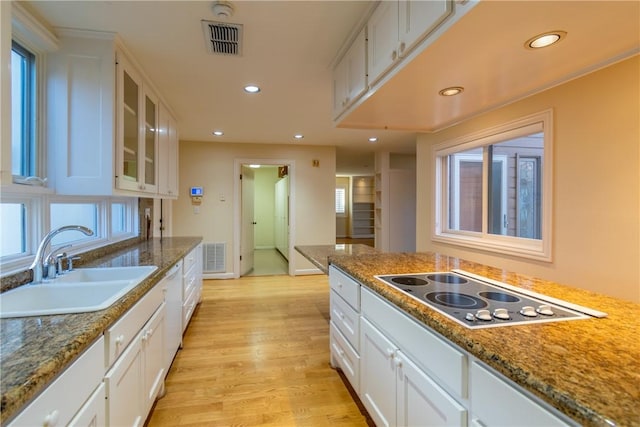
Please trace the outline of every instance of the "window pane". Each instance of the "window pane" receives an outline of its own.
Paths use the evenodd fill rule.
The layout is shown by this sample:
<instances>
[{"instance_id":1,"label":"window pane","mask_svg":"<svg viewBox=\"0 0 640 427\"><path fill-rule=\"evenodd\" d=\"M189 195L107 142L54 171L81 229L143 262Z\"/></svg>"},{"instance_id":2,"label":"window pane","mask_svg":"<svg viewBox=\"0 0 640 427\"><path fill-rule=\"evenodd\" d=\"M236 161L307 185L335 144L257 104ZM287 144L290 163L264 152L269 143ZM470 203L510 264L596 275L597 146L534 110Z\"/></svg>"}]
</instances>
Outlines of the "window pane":
<instances>
[{"instance_id":1,"label":"window pane","mask_svg":"<svg viewBox=\"0 0 640 427\"><path fill-rule=\"evenodd\" d=\"M335 205L336 213L339 214L344 214L345 212L346 206L346 189L344 188L336 188L336 200Z\"/></svg>"},{"instance_id":2,"label":"window pane","mask_svg":"<svg viewBox=\"0 0 640 427\"><path fill-rule=\"evenodd\" d=\"M66 225L81 225L87 227L96 233L91 238L95 238L98 233L98 206L95 204L83 204L59 203L50 205L51 219L51 230ZM69 231L59 234L54 237L52 241L52 245L58 245L86 239L89 238L79 231Z\"/></svg>"},{"instance_id":3,"label":"window pane","mask_svg":"<svg viewBox=\"0 0 640 427\"><path fill-rule=\"evenodd\" d=\"M26 225L25 216L26 209L25 205L20 203L2 203L0 206L0 257L22 254L26 252Z\"/></svg>"},{"instance_id":4,"label":"window pane","mask_svg":"<svg viewBox=\"0 0 640 427\"><path fill-rule=\"evenodd\" d=\"M542 133L527 135L492 145L489 150L492 166L490 170L489 213L489 233L536 239L541 239L541 205L542 195L541 184L543 151L544 147Z\"/></svg>"},{"instance_id":5,"label":"window pane","mask_svg":"<svg viewBox=\"0 0 640 427\"><path fill-rule=\"evenodd\" d=\"M449 184L449 229L454 230L460 230L482 232L482 212L483 174L482 147L460 152L448 156Z\"/></svg>"},{"instance_id":6,"label":"window pane","mask_svg":"<svg viewBox=\"0 0 640 427\"><path fill-rule=\"evenodd\" d=\"M12 46L11 66L12 96L11 114L12 120L12 174L23 177L36 175L35 148L35 56L18 44L13 41Z\"/></svg>"},{"instance_id":7,"label":"window pane","mask_svg":"<svg viewBox=\"0 0 640 427\"><path fill-rule=\"evenodd\" d=\"M112 234L116 234L123 233L127 231L126 214L126 205L123 203L113 203L111 206L111 218Z\"/></svg>"}]
</instances>

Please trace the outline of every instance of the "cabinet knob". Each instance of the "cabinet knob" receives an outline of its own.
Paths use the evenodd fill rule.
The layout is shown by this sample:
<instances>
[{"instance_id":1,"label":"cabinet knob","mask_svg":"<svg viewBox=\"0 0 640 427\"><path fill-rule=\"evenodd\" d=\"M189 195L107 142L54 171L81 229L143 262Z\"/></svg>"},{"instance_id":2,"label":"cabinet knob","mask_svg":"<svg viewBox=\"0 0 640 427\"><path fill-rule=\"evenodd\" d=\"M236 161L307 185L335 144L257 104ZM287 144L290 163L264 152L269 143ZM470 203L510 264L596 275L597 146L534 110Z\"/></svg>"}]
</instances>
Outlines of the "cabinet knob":
<instances>
[{"instance_id":1,"label":"cabinet knob","mask_svg":"<svg viewBox=\"0 0 640 427\"><path fill-rule=\"evenodd\" d=\"M122 345L124 342L124 335L118 335L115 340L115 344L118 345Z\"/></svg>"},{"instance_id":2,"label":"cabinet knob","mask_svg":"<svg viewBox=\"0 0 640 427\"><path fill-rule=\"evenodd\" d=\"M386 352L388 357L391 358L393 357L395 353L394 349L387 349Z\"/></svg>"},{"instance_id":3,"label":"cabinet knob","mask_svg":"<svg viewBox=\"0 0 640 427\"><path fill-rule=\"evenodd\" d=\"M400 42L399 47L399 49L398 49L400 53L403 53L405 49L405 46L406 48L405 42Z\"/></svg>"},{"instance_id":4,"label":"cabinet knob","mask_svg":"<svg viewBox=\"0 0 640 427\"><path fill-rule=\"evenodd\" d=\"M403 362L401 358L397 357L395 357L394 360L396 367L401 368L403 364Z\"/></svg>"},{"instance_id":5,"label":"cabinet knob","mask_svg":"<svg viewBox=\"0 0 640 427\"><path fill-rule=\"evenodd\" d=\"M57 425L59 418L59 411L56 409L51 412L46 416L45 417L43 421L43 426L46 427L52 427Z\"/></svg>"},{"instance_id":6,"label":"cabinet knob","mask_svg":"<svg viewBox=\"0 0 640 427\"><path fill-rule=\"evenodd\" d=\"M396 50L393 50L391 56L392 61L395 61L397 58L398 54Z\"/></svg>"}]
</instances>

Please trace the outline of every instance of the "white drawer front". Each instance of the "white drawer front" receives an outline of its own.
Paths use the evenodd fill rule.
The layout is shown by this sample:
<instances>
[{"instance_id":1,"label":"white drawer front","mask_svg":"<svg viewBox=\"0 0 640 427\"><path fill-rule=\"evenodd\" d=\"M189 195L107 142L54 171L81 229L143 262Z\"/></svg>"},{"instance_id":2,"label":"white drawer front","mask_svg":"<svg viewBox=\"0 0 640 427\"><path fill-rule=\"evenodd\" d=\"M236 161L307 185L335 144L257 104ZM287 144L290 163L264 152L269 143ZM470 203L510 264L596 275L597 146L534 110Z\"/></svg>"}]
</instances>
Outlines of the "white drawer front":
<instances>
[{"instance_id":1,"label":"white drawer front","mask_svg":"<svg viewBox=\"0 0 640 427\"><path fill-rule=\"evenodd\" d=\"M333 323L330 323L330 349L333 357L332 358L339 366L342 371L349 381L356 393L359 394L359 386L360 382L359 378L360 366L360 357L350 345Z\"/></svg>"},{"instance_id":2,"label":"white drawer front","mask_svg":"<svg viewBox=\"0 0 640 427\"><path fill-rule=\"evenodd\" d=\"M360 285L354 280L341 271L330 265L329 277L330 287L336 292L349 304L358 312L360 311Z\"/></svg>"},{"instance_id":3,"label":"white drawer front","mask_svg":"<svg viewBox=\"0 0 640 427\"><path fill-rule=\"evenodd\" d=\"M192 268L183 278L183 296L186 297L191 293L195 286L197 282L198 276L196 270L196 268Z\"/></svg>"},{"instance_id":4,"label":"white drawer front","mask_svg":"<svg viewBox=\"0 0 640 427\"><path fill-rule=\"evenodd\" d=\"M89 397L101 381L104 373L104 340L102 336L93 344L66 370L12 421L8 426L13 427L27 427L47 425L67 425Z\"/></svg>"},{"instance_id":5,"label":"white drawer front","mask_svg":"<svg viewBox=\"0 0 640 427\"><path fill-rule=\"evenodd\" d=\"M182 331L185 331L192 316L196 306L198 302L198 299L200 294L198 289L192 289L186 300L184 301L182 309Z\"/></svg>"},{"instance_id":6,"label":"white drawer front","mask_svg":"<svg viewBox=\"0 0 640 427\"><path fill-rule=\"evenodd\" d=\"M467 356L428 330L426 326L420 324L363 286L362 291L362 312L364 316L395 341L395 344L419 366L432 376L438 379L449 388L451 392L460 397L467 398Z\"/></svg>"},{"instance_id":7,"label":"white drawer front","mask_svg":"<svg viewBox=\"0 0 640 427\"><path fill-rule=\"evenodd\" d=\"M111 366L151 316L162 303L164 299L164 295L163 286L156 286L144 296L113 325L105 332L105 339L106 343L105 348L106 355L105 360L107 368Z\"/></svg>"},{"instance_id":8,"label":"white drawer front","mask_svg":"<svg viewBox=\"0 0 640 427\"><path fill-rule=\"evenodd\" d=\"M567 426L576 424L568 420L564 421L552 413L555 409L546 409L531 398L527 397L504 380L474 361L471 365L471 376L470 393L472 420L473 425L492 426L504 426L508 425L529 426Z\"/></svg>"},{"instance_id":9,"label":"white drawer front","mask_svg":"<svg viewBox=\"0 0 640 427\"><path fill-rule=\"evenodd\" d=\"M185 256L184 261L184 270L182 270L186 273L187 272L196 264L197 260L197 249L194 249L189 253Z\"/></svg>"},{"instance_id":10,"label":"white drawer front","mask_svg":"<svg viewBox=\"0 0 640 427\"><path fill-rule=\"evenodd\" d=\"M331 294L331 311L330 315L331 319L353 347L357 351L359 351L359 340L360 318L359 314L334 291L332 289Z\"/></svg>"}]
</instances>

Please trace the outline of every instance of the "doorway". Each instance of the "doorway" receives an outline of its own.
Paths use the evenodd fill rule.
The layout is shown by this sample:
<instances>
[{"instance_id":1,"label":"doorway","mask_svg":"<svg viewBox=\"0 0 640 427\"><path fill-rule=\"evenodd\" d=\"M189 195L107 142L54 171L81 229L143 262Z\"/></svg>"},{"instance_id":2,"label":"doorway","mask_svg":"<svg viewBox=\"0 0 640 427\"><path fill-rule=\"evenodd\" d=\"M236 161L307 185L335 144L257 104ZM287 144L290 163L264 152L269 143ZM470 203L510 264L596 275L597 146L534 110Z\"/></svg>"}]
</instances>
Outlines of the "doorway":
<instances>
[{"instance_id":1,"label":"doorway","mask_svg":"<svg viewBox=\"0 0 640 427\"><path fill-rule=\"evenodd\" d=\"M234 265L235 276L292 275L293 267L290 259L293 223L290 212L292 197L292 161L280 161L251 159L236 161L239 174L238 196L239 204L235 218L237 224L234 241L237 254Z\"/></svg>"}]
</instances>

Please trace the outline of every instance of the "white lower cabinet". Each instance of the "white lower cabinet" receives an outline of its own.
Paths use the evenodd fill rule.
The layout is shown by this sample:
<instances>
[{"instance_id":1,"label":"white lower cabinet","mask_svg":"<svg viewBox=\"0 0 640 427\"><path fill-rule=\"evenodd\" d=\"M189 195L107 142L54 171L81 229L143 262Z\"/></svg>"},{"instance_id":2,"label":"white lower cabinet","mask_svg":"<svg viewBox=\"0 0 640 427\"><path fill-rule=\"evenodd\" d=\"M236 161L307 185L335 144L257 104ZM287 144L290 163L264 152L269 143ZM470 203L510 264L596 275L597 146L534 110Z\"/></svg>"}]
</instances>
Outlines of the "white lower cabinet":
<instances>
[{"instance_id":1,"label":"white lower cabinet","mask_svg":"<svg viewBox=\"0 0 640 427\"><path fill-rule=\"evenodd\" d=\"M524 426L528 427L577 426L575 422L551 406L476 359L470 354L450 343L366 287L360 286L361 315L360 322L359 358L353 361L360 364L352 370L359 373L360 382L359 397L377 426L462 426L483 427ZM341 336L337 328L332 325L332 362L337 354L342 354L339 348L334 346L333 330Z\"/></svg>"},{"instance_id":2,"label":"white lower cabinet","mask_svg":"<svg viewBox=\"0 0 640 427\"><path fill-rule=\"evenodd\" d=\"M393 343L365 319L361 321L361 373L360 398L377 426L466 426L466 409L451 397L419 368Z\"/></svg>"},{"instance_id":3,"label":"white lower cabinet","mask_svg":"<svg viewBox=\"0 0 640 427\"><path fill-rule=\"evenodd\" d=\"M11 427L23 427L65 425L86 426L94 425L99 426L104 425L104 399L97 401L95 392L99 393L104 371L104 339L101 337L93 344L43 392L7 425Z\"/></svg>"},{"instance_id":4,"label":"white lower cabinet","mask_svg":"<svg viewBox=\"0 0 640 427\"><path fill-rule=\"evenodd\" d=\"M106 395L104 382L100 384L89 399L68 425L68 427L97 427L106 425L106 410L105 401Z\"/></svg>"},{"instance_id":5,"label":"white lower cabinet","mask_svg":"<svg viewBox=\"0 0 640 427\"><path fill-rule=\"evenodd\" d=\"M487 427L494 426L543 426L547 427L560 426L574 426L578 425L553 409L544 407L518 390L511 384L476 361L471 364L471 426Z\"/></svg>"}]
</instances>

